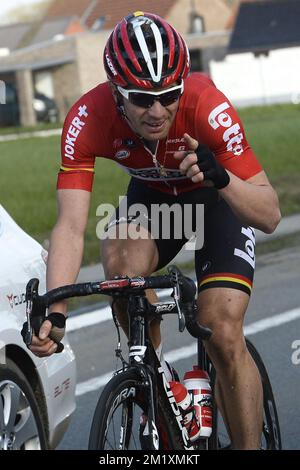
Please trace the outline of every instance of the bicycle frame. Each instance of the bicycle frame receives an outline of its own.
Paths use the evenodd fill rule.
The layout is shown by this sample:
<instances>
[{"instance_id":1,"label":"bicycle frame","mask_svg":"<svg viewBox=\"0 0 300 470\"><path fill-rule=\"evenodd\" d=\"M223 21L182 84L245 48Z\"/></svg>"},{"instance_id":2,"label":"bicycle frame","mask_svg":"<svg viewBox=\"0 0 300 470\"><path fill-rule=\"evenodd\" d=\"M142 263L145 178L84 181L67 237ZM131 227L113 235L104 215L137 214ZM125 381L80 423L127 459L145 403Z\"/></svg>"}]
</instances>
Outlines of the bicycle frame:
<instances>
[{"instance_id":1,"label":"bicycle frame","mask_svg":"<svg viewBox=\"0 0 300 470\"><path fill-rule=\"evenodd\" d=\"M157 397L154 396L153 390L159 388L164 390L166 395L166 399L174 415L181 434L185 449L193 450L194 448L189 438L188 432L183 422L183 417L174 397L168 381L166 377L162 366L154 350L149 333L149 322L154 318L161 318L163 314L178 314L178 307L176 302L169 302L153 304L149 303L143 291L128 296L128 305L127 310L129 322L129 367L135 367L139 372L148 385L146 390L147 394L148 403L150 403L148 419L149 427L149 435L151 439L150 446L157 450L159 445L157 424L158 410ZM202 341L199 338L197 355L198 359L198 364L201 368L208 367L208 361Z\"/></svg>"}]
</instances>

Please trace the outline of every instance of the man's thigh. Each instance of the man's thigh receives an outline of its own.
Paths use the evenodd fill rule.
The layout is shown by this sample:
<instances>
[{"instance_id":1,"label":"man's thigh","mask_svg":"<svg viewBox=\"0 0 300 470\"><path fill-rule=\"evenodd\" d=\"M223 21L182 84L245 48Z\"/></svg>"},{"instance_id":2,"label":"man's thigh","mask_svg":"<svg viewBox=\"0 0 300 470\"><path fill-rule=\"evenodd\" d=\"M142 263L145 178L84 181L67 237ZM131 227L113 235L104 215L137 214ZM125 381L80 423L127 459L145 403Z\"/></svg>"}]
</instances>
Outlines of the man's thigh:
<instances>
[{"instance_id":1,"label":"man's thigh","mask_svg":"<svg viewBox=\"0 0 300 470\"><path fill-rule=\"evenodd\" d=\"M203 248L195 253L195 263L198 286L199 293L212 289L225 289L241 291L249 296L251 294L255 264L255 233L253 229L244 224L238 219L224 200L222 200L205 216L204 227L204 244Z\"/></svg>"}]
</instances>

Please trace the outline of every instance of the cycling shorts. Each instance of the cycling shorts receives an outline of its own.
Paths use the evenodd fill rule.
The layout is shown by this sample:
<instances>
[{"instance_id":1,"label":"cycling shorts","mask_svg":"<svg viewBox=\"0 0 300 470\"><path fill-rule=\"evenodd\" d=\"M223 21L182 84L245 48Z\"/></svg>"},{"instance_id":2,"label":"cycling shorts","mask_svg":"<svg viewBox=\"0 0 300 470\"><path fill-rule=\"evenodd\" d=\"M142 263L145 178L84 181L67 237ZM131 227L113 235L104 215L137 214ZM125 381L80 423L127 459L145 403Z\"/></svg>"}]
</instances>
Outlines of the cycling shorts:
<instances>
[{"instance_id":1,"label":"cycling shorts","mask_svg":"<svg viewBox=\"0 0 300 470\"><path fill-rule=\"evenodd\" d=\"M175 195L169 195L148 187L137 179L132 178L129 184L126 197L121 202L110 222L109 227L123 223L140 225L147 229L157 246L159 257L157 270L162 268L171 262L188 240L191 232L195 232L200 235L200 242L195 250L195 268L199 292L209 288L220 287L235 288L243 291L250 295L252 287L255 263L255 233L253 229L241 223L224 199L220 197L217 190L211 187L203 188ZM182 217L176 218L175 214L180 213ZM199 231L199 221L202 225ZM160 212L157 207L163 208Z\"/></svg>"}]
</instances>

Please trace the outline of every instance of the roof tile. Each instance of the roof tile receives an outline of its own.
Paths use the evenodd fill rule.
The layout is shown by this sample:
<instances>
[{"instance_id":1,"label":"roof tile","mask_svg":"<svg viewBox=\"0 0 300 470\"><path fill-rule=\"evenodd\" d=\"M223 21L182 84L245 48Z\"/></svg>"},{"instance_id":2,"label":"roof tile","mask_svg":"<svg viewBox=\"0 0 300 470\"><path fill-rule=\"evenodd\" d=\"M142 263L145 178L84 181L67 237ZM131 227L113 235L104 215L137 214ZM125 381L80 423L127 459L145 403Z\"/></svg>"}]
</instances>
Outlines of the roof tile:
<instances>
[{"instance_id":1,"label":"roof tile","mask_svg":"<svg viewBox=\"0 0 300 470\"><path fill-rule=\"evenodd\" d=\"M45 16L45 21L51 19L58 17L63 17L76 16L81 17L89 6L93 0L55 0L50 6Z\"/></svg>"},{"instance_id":2,"label":"roof tile","mask_svg":"<svg viewBox=\"0 0 300 470\"><path fill-rule=\"evenodd\" d=\"M58 17L75 16L82 18L84 14L90 12L86 19L85 23L90 29L96 20L105 17L104 29L112 29L122 18L130 13L138 10L154 12L160 16L165 17L172 6L177 3L178 0L152 0L151 3L147 0L116 0L112 1L102 0L55 0L49 8L44 19L46 21Z\"/></svg>"},{"instance_id":3,"label":"roof tile","mask_svg":"<svg viewBox=\"0 0 300 470\"><path fill-rule=\"evenodd\" d=\"M300 8L300 0L254 0L241 3L236 22L229 47L229 53L236 52L257 51L261 51L291 46L300 44L300 30L299 26Z\"/></svg>"}]
</instances>

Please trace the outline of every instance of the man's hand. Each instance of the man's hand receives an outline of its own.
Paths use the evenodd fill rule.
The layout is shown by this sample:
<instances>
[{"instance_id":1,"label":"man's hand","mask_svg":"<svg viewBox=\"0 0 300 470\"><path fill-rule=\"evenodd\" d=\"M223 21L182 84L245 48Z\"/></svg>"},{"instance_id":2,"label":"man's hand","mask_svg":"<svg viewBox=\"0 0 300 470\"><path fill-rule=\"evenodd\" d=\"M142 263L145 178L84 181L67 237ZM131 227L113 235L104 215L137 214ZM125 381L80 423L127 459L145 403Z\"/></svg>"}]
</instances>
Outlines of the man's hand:
<instances>
[{"instance_id":1,"label":"man's hand","mask_svg":"<svg viewBox=\"0 0 300 470\"><path fill-rule=\"evenodd\" d=\"M66 320L65 316L61 313L51 313L42 324L37 337L34 333L33 335L31 344L29 348L36 356L41 357L45 357L50 356L54 353L62 352L64 348L63 344L60 342L65 334L65 326ZM22 329L21 334L25 343L25 335L27 331L27 322L25 322Z\"/></svg>"},{"instance_id":2,"label":"man's hand","mask_svg":"<svg viewBox=\"0 0 300 470\"><path fill-rule=\"evenodd\" d=\"M229 174L227 172L217 161L212 153L207 146L199 144L198 141L187 134L184 134L184 138L190 150L189 152L183 151L174 153L175 159L182 160L179 169L195 183L208 180L211 180L217 189L221 189L225 187L229 184L230 180Z\"/></svg>"}]
</instances>

